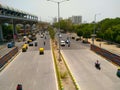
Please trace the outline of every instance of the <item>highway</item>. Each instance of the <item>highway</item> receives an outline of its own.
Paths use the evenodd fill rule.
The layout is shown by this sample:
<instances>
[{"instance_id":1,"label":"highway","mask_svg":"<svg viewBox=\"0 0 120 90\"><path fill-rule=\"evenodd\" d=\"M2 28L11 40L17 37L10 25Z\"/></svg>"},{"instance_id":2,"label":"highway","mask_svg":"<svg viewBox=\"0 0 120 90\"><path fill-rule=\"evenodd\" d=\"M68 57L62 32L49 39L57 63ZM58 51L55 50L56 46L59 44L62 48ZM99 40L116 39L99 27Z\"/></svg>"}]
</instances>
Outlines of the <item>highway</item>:
<instances>
[{"instance_id":1,"label":"highway","mask_svg":"<svg viewBox=\"0 0 120 90\"><path fill-rule=\"evenodd\" d=\"M60 47L63 49L61 50L64 57L70 68L71 72L72 72L74 77L75 77L77 82L81 89L79 90L120 90L120 78L116 76L117 69L118 68L100 56L96 54L92 51L89 49L89 45L84 44L79 41L71 40L71 46L68 50L67 44L65 47ZM99 60L99 61L101 64L101 70L96 69L94 65L94 63L97 61L95 60ZM63 39L66 38L63 34L62 36L64 37L62 37Z\"/></svg>"},{"instance_id":2,"label":"highway","mask_svg":"<svg viewBox=\"0 0 120 90\"><path fill-rule=\"evenodd\" d=\"M1 72L0 73L0 90L16 90L17 83L18 84L22 84L23 90L57 90L57 86L55 73L53 61L52 54L50 47L50 41L49 36L46 37L48 37L46 41L47 41L46 45L44 46L45 50L45 54L43 55L39 55L39 50L38 52L39 47L43 47L43 42L44 38L40 38L39 34L37 37L38 45L37 47L33 46L28 47L28 51L27 52L23 52L19 53L9 65Z\"/></svg>"}]
</instances>

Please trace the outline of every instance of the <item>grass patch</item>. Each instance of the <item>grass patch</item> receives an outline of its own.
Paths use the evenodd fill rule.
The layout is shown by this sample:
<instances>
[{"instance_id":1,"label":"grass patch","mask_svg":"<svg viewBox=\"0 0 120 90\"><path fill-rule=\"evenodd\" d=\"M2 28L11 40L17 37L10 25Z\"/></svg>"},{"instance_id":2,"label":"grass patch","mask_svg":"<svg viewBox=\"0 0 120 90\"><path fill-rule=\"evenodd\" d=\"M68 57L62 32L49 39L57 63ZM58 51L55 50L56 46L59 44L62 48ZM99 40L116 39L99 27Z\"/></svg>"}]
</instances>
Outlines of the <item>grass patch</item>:
<instances>
[{"instance_id":1,"label":"grass patch","mask_svg":"<svg viewBox=\"0 0 120 90\"><path fill-rule=\"evenodd\" d=\"M60 75L61 79L66 79L68 74L67 72L60 72Z\"/></svg>"}]
</instances>

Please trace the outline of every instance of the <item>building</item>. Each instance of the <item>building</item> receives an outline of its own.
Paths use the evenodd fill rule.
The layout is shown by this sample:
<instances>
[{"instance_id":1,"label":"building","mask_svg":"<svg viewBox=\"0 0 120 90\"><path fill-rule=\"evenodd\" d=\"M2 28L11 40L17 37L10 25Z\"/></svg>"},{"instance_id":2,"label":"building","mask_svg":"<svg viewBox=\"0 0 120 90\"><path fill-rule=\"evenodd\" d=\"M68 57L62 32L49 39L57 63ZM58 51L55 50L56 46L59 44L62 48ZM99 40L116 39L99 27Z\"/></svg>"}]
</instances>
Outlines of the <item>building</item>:
<instances>
[{"instance_id":1,"label":"building","mask_svg":"<svg viewBox=\"0 0 120 90\"><path fill-rule=\"evenodd\" d=\"M82 22L82 16L73 16L69 18L72 22L74 24L81 24Z\"/></svg>"},{"instance_id":2,"label":"building","mask_svg":"<svg viewBox=\"0 0 120 90\"><path fill-rule=\"evenodd\" d=\"M53 23L56 23L57 22L57 18L55 18L57 17L53 18Z\"/></svg>"},{"instance_id":3,"label":"building","mask_svg":"<svg viewBox=\"0 0 120 90\"><path fill-rule=\"evenodd\" d=\"M53 23L56 23L58 18L54 17L56 18L53 18ZM63 20L62 16L61 18L60 16L59 20Z\"/></svg>"}]
</instances>

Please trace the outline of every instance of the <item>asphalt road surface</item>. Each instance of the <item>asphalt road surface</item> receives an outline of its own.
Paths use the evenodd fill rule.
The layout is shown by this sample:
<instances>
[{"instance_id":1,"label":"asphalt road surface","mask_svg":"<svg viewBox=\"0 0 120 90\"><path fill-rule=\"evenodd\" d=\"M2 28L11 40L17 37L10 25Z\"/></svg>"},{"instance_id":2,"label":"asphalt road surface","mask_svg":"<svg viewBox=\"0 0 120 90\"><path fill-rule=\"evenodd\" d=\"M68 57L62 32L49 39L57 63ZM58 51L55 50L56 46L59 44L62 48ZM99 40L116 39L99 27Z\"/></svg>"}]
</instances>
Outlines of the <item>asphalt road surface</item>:
<instances>
[{"instance_id":1,"label":"asphalt road surface","mask_svg":"<svg viewBox=\"0 0 120 90\"><path fill-rule=\"evenodd\" d=\"M91 45L82 43L82 41L76 41L72 39L70 39L71 43L70 47L67 46L67 43L63 48L61 45L61 51L64 57L70 68L71 72L72 72L74 77L75 77L77 82L81 89L82 90L120 90L120 78L116 76L117 68L117 67L106 60L92 51L90 50L90 46ZM100 60L99 61L101 65L101 70L96 69L94 63L95 65L96 60ZM61 39L64 40L66 40L67 36L68 37L70 36L66 34L60 34L62 35Z\"/></svg>"},{"instance_id":2,"label":"asphalt road surface","mask_svg":"<svg viewBox=\"0 0 120 90\"><path fill-rule=\"evenodd\" d=\"M70 50L63 49L62 52L70 68L70 69L72 72L77 81L77 82L79 85L81 89L82 90L120 90L120 78L116 76L117 69L118 68L100 56L89 50L89 49L82 46L81 45L83 44L77 44L78 46L76 47L84 47L82 48L77 49L79 48L76 49L78 50L68 49ZM95 60L99 60L99 61L101 64L101 70L96 69L94 65L94 63L97 61Z\"/></svg>"},{"instance_id":3,"label":"asphalt road surface","mask_svg":"<svg viewBox=\"0 0 120 90\"><path fill-rule=\"evenodd\" d=\"M22 84L23 90L57 90L57 85L56 80L54 67L53 62L52 53L50 49L49 43L49 39L45 47L45 50L44 55L39 55L39 53L38 48L41 47L43 39L43 38L37 38L39 45L37 47L33 46L29 47L28 48L27 52L23 52L19 53L15 59L1 72L0 73L0 90L16 90L17 83L18 84ZM39 35L37 36L39 37Z\"/></svg>"}]
</instances>

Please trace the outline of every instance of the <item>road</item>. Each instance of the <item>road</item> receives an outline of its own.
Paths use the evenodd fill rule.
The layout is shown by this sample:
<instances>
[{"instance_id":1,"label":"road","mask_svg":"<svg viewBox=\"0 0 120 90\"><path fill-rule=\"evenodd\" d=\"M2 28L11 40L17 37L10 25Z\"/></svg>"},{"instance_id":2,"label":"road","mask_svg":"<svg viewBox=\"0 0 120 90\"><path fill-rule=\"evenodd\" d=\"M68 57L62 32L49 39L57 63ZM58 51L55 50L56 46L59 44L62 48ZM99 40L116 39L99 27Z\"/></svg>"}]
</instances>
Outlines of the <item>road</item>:
<instances>
[{"instance_id":1,"label":"road","mask_svg":"<svg viewBox=\"0 0 120 90\"><path fill-rule=\"evenodd\" d=\"M119 79L116 75L117 69L118 68L100 56L91 51L89 51L91 50L87 47L90 46L85 44L85 45L80 42L82 41L71 41L71 46L72 44L71 48L67 49L69 47L62 47L62 50L61 50L65 59L67 62L75 78L81 89L82 90L120 90L120 77ZM101 64L101 70L97 70L94 66L94 63L97 61L95 60L99 60ZM63 38L64 40L64 37Z\"/></svg>"},{"instance_id":2,"label":"road","mask_svg":"<svg viewBox=\"0 0 120 90\"><path fill-rule=\"evenodd\" d=\"M45 49L45 54L43 55L39 55L39 53L38 48L43 46L40 45L44 44L41 42L45 39L43 38L38 38L37 40L39 44L38 43L38 47L33 46L29 47L27 52L19 53L9 65L1 72L0 73L0 90L16 90L17 83L18 84L22 84L23 90L57 90L57 86L55 73L53 61L52 54L49 43L50 43L49 40L49 38L47 38L48 40L46 40L48 44L46 44ZM40 35L36 36L39 37L39 36Z\"/></svg>"}]
</instances>

